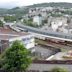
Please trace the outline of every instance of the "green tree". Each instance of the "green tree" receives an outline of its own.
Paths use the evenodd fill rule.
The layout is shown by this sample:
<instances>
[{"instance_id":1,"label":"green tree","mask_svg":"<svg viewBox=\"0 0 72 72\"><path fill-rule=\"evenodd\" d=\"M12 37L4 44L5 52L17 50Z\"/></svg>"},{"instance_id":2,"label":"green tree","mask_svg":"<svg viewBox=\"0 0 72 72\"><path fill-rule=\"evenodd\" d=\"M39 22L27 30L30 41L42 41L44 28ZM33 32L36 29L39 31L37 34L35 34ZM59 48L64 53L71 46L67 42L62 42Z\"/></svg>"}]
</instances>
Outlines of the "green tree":
<instances>
[{"instance_id":1,"label":"green tree","mask_svg":"<svg viewBox=\"0 0 72 72\"><path fill-rule=\"evenodd\" d=\"M69 72L67 70L63 68L60 68L56 67L58 68L54 68L50 71L53 72Z\"/></svg>"},{"instance_id":2,"label":"green tree","mask_svg":"<svg viewBox=\"0 0 72 72\"><path fill-rule=\"evenodd\" d=\"M0 65L2 70L5 70L11 72L26 72L26 71L28 67L31 63L32 61L30 55L30 51L27 50L21 42L16 40L17 41L14 41L10 48L6 48L8 49L1 55L0 64L2 65Z\"/></svg>"},{"instance_id":3,"label":"green tree","mask_svg":"<svg viewBox=\"0 0 72 72\"><path fill-rule=\"evenodd\" d=\"M3 23L0 19L0 27L3 27Z\"/></svg>"},{"instance_id":4,"label":"green tree","mask_svg":"<svg viewBox=\"0 0 72 72\"><path fill-rule=\"evenodd\" d=\"M11 22L16 21L16 17L14 16L5 16L4 19L6 22Z\"/></svg>"},{"instance_id":5,"label":"green tree","mask_svg":"<svg viewBox=\"0 0 72 72\"><path fill-rule=\"evenodd\" d=\"M28 20L23 20L24 25L27 25L33 27L38 27L37 23L33 23L33 19L31 18Z\"/></svg>"}]
</instances>

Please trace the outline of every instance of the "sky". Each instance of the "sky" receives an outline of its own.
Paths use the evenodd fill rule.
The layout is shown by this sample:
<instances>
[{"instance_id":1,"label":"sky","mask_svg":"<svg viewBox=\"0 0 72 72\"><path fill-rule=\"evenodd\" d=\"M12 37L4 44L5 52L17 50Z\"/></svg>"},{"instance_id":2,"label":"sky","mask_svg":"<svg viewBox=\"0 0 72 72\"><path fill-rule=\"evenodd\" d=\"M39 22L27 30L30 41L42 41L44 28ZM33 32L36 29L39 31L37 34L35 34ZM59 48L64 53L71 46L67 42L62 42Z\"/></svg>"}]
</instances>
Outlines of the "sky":
<instances>
[{"instance_id":1,"label":"sky","mask_svg":"<svg viewBox=\"0 0 72 72\"><path fill-rule=\"evenodd\" d=\"M41 3L56 2L68 2L72 3L72 0L0 0L0 8L12 8L16 6L25 6L34 4Z\"/></svg>"}]
</instances>

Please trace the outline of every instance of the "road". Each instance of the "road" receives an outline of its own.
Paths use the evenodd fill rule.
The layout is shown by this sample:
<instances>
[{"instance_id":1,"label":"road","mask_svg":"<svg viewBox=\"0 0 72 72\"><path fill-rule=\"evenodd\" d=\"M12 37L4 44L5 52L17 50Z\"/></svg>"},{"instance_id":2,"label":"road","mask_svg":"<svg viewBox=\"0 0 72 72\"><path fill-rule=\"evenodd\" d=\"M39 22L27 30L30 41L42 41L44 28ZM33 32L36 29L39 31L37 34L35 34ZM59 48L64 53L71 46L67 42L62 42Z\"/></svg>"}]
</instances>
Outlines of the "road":
<instances>
[{"instance_id":1,"label":"road","mask_svg":"<svg viewBox=\"0 0 72 72\"><path fill-rule=\"evenodd\" d=\"M41 30L37 28L32 27L23 25L21 24L17 24L16 26L21 28L24 29L28 30L28 32L31 32L36 33L42 35L46 36L44 37L51 36L49 37L59 38L63 40L70 41L72 41L72 34L68 34L62 33L51 31L47 31L47 32L43 30Z\"/></svg>"}]
</instances>

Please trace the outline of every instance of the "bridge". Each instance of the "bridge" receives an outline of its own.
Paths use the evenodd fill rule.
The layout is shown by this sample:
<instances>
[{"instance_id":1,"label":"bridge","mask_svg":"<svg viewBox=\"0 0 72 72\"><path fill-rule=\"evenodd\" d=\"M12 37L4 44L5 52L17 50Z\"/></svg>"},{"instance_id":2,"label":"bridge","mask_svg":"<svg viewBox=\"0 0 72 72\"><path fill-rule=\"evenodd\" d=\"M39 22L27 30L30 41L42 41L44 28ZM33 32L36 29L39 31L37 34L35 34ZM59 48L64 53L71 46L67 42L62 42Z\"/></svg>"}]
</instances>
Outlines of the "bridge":
<instances>
[{"instance_id":1,"label":"bridge","mask_svg":"<svg viewBox=\"0 0 72 72\"><path fill-rule=\"evenodd\" d=\"M72 34L61 33L52 31L47 31L47 32L43 30L41 30L37 28L32 27L23 25L22 24L18 24L15 26L19 29L23 30L23 29L28 31L29 32L34 34L36 36L34 37L44 38L42 39L46 38L50 38L62 40L67 41L71 41L72 43Z\"/></svg>"}]
</instances>

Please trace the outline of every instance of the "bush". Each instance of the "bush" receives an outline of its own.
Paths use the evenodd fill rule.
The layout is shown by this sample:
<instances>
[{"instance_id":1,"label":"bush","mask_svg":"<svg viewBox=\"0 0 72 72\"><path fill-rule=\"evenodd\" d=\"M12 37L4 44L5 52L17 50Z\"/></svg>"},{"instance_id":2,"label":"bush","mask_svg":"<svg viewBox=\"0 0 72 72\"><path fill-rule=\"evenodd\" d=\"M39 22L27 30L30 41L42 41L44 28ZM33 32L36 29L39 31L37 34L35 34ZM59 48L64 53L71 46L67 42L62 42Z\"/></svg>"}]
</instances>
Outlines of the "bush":
<instances>
[{"instance_id":1,"label":"bush","mask_svg":"<svg viewBox=\"0 0 72 72\"><path fill-rule=\"evenodd\" d=\"M60 68L56 67L58 68L54 68L50 71L53 72L69 72L67 70L63 68Z\"/></svg>"}]
</instances>

